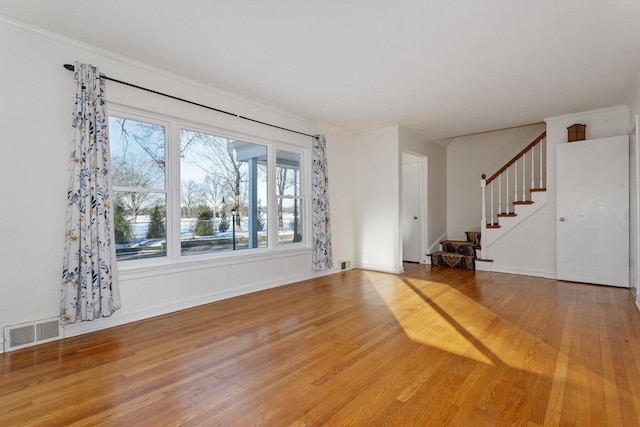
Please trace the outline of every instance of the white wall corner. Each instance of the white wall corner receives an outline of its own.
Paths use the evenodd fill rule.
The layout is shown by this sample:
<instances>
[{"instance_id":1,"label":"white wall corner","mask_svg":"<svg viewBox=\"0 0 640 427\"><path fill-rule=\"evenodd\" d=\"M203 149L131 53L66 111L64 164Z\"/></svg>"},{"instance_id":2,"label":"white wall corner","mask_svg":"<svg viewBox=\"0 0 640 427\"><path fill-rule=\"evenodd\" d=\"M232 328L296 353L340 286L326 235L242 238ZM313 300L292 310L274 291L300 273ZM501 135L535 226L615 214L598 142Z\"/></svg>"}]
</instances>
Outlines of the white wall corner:
<instances>
[{"instance_id":1,"label":"white wall corner","mask_svg":"<svg viewBox=\"0 0 640 427\"><path fill-rule=\"evenodd\" d=\"M430 245L428 249L428 253L431 254L440 250L440 242L447 239L447 233L445 232Z\"/></svg>"}]
</instances>

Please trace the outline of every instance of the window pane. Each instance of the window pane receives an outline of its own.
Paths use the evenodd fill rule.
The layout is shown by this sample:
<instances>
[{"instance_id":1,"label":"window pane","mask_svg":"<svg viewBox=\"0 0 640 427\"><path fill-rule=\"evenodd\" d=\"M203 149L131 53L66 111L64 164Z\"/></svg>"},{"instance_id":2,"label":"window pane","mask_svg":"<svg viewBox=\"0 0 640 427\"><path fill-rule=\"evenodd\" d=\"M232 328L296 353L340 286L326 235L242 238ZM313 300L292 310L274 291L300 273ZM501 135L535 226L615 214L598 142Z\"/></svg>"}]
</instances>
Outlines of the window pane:
<instances>
[{"instance_id":1,"label":"window pane","mask_svg":"<svg viewBox=\"0 0 640 427\"><path fill-rule=\"evenodd\" d=\"M263 247L267 246L266 206L267 194L267 146L234 140L218 136L183 129L180 133L181 225L181 254L186 255L208 252ZM234 207L236 216L235 227L233 227L233 215Z\"/></svg>"},{"instance_id":2,"label":"window pane","mask_svg":"<svg viewBox=\"0 0 640 427\"><path fill-rule=\"evenodd\" d=\"M114 222L117 260L124 260L137 259L166 256L166 198L164 194L153 193L127 192L118 191L114 193L115 197L114 214ZM143 207L135 210L130 206L140 206L140 200L144 200Z\"/></svg>"},{"instance_id":3,"label":"window pane","mask_svg":"<svg viewBox=\"0 0 640 427\"><path fill-rule=\"evenodd\" d=\"M164 126L118 117L109 117L109 132L111 151L113 175L113 184L120 187L165 189L165 130Z\"/></svg>"},{"instance_id":4,"label":"window pane","mask_svg":"<svg viewBox=\"0 0 640 427\"><path fill-rule=\"evenodd\" d=\"M300 196L300 154L277 149L276 180L276 187L277 195Z\"/></svg>"},{"instance_id":5,"label":"window pane","mask_svg":"<svg viewBox=\"0 0 640 427\"><path fill-rule=\"evenodd\" d=\"M303 234L302 223L302 200L298 198L288 199L279 198L278 203L279 228L278 237L278 243L288 243L301 242Z\"/></svg>"}]
</instances>

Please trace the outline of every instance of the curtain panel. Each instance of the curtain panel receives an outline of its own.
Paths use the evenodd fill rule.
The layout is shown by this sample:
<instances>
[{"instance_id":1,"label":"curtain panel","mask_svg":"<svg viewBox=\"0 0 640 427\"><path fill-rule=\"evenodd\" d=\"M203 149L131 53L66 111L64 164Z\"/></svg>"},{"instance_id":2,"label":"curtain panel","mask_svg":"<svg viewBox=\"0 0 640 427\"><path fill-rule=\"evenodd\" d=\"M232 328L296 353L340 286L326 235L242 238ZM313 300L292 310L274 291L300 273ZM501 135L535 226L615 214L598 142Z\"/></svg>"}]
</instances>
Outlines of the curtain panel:
<instances>
[{"instance_id":1,"label":"curtain panel","mask_svg":"<svg viewBox=\"0 0 640 427\"><path fill-rule=\"evenodd\" d=\"M313 139L312 166L312 217L313 239L312 265L314 270L328 270L333 267L333 263L330 222L330 215L326 149L326 136L320 135Z\"/></svg>"},{"instance_id":2,"label":"curtain panel","mask_svg":"<svg viewBox=\"0 0 640 427\"><path fill-rule=\"evenodd\" d=\"M87 64L76 63L74 76L76 85L75 108L72 114L72 127L74 134L71 144L70 161L70 178L67 196L67 218L65 238L65 252L62 277L61 304L61 316L64 323L87 321L109 316L120 307L120 297L115 272L116 263L113 230L113 219L111 195L110 157L104 87L98 68Z\"/></svg>"}]
</instances>

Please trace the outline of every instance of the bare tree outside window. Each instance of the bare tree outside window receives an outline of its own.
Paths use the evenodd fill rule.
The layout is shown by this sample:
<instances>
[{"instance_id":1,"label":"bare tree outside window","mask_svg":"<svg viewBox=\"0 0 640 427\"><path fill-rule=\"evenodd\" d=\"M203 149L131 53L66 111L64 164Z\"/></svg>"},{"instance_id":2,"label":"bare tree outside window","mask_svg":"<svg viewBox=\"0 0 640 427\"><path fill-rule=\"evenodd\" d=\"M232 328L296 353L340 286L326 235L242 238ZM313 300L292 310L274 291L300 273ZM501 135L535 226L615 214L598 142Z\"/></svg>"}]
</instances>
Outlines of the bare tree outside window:
<instances>
[{"instance_id":1,"label":"bare tree outside window","mask_svg":"<svg viewBox=\"0 0 640 427\"><path fill-rule=\"evenodd\" d=\"M266 229L259 230L259 214L257 200L261 197L266 198L266 147L210 134L182 129L180 133L180 157L182 188L182 223L187 224L199 224L198 242L182 242L182 254L186 255L204 250L215 250L234 249L225 239L235 236L236 243L235 248L240 249L266 245ZM191 179L202 188L202 201L211 211L211 227L203 228L203 217L195 218L188 208L188 193L193 184L188 184ZM237 214L233 225L231 212L235 207ZM211 230L210 236L202 235L202 230ZM230 227L232 236L227 235ZM258 230L262 237L258 237Z\"/></svg>"},{"instance_id":2,"label":"bare tree outside window","mask_svg":"<svg viewBox=\"0 0 640 427\"><path fill-rule=\"evenodd\" d=\"M115 226L116 243L120 246L115 250L119 258L134 259L159 256L166 256L166 221L165 158L166 131L163 125L115 116L109 116L109 125L115 205L114 219L117 219Z\"/></svg>"}]
</instances>

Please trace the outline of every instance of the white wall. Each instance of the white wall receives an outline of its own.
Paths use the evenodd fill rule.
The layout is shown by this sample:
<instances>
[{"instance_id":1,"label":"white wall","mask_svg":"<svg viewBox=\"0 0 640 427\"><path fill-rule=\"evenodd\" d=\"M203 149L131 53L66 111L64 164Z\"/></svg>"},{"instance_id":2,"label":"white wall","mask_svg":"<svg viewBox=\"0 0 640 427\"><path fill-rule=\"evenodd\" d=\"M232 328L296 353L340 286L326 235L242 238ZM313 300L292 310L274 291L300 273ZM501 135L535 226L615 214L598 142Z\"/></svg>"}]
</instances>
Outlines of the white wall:
<instances>
[{"instance_id":1,"label":"white wall","mask_svg":"<svg viewBox=\"0 0 640 427\"><path fill-rule=\"evenodd\" d=\"M447 148L447 222L448 239L466 240L465 231L479 231L481 222L481 192L480 185L481 175L486 174L488 178L542 133L545 129L545 125L542 123L533 125L454 138Z\"/></svg>"},{"instance_id":2,"label":"white wall","mask_svg":"<svg viewBox=\"0 0 640 427\"><path fill-rule=\"evenodd\" d=\"M425 246L428 252L432 251L439 242L446 237L447 223L447 148L434 142L428 142L423 138L400 126L398 135L400 151L427 157L427 169L428 197L426 205L426 216L428 223Z\"/></svg>"},{"instance_id":3,"label":"white wall","mask_svg":"<svg viewBox=\"0 0 640 427\"><path fill-rule=\"evenodd\" d=\"M401 254L400 211L400 176L401 158L398 141L398 127L391 127L360 135L356 137L354 170L355 182L355 238L356 266L360 268L396 273L402 273Z\"/></svg>"},{"instance_id":4,"label":"white wall","mask_svg":"<svg viewBox=\"0 0 640 427\"><path fill-rule=\"evenodd\" d=\"M629 266L629 283L631 291L636 298L638 297L638 272L640 252L638 246L640 239L640 160L639 141L638 116L634 116L632 122L632 126L629 137L629 257L630 261Z\"/></svg>"},{"instance_id":5,"label":"white wall","mask_svg":"<svg viewBox=\"0 0 640 427\"><path fill-rule=\"evenodd\" d=\"M622 106L611 108L584 112L546 119L547 145L547 181L546 204L490 247L490 257L494 260L491 269L495 271L555 278L556 274L556 146L567 142L567 127L577 123L586 124L587 139L601 138L626 134L628 127L628 109ZM453 156L450 149L448 155L450 160ZM451 190L449 198L455 193Z\"/></svg>"},{"instance_id":6,"label":"white wall","mask_svg":"<svg viewBox=\"0 0 640 427\"><path fill-rule=\"evenodd\" d=\"M556 170L556 153L557 145L567 143L567 127L577 123L586 124L586 139L594 139L628 134L629 126L629 109L625 106L621 106L604 109L590 111L544 119L547 125L547 205L544 209L546 234L546 269L549 277L555 278L556 268Z\"/></svg>"},{"instance_id":7,"label":"white wall","mask_svg":"<svg viewBox=\"0 0 640 427\"><path fill-rule=\"evenodd\" d=\"M544 231L546 227L544 211L544 206L541 211L536 212L527 218L509 233L492 245L489 258L493 259L492 271L543 277L549 276L546 270L546 240Z\"/></svg>"},{"instance_id":8,"label":"white wall","mask_svg":"<svg viewBox=\"0 0 640 427\"><path fill-rule=\"evenodd\" d=\"M633 86L630 91L627 104L629 109L629 122L633 123L636 115L640 115L640 71L636 78L635 84Z\"/></svg>"},{"instance_id":9,"label":"white wall","mask_svg":"<svg viewBox=\"0 0 640 427\"><path fill-rule=\"evenodd\" d=\"M402 239L400 220L401 192L401 172L402 152L427 157L428 185L428 199L426 203L428 226L425 248L430 245L429 241L441 238L446 232L446 148L437 144L428 142L423 138L403 128L395 126L356 136L354 177L355 175L355 236L356 266L360 268L397 273L403 272L401 259Z\"/></svg>"},{"instance_id":10,"label":"white wall","mask_svg":"<svg viewBox=\"0 0 640 427\"><path fill-rule=\"evenodd\" d=\"M628 97L630 133L631 135L630 146L630 241L630 257L631 261L630 270L630 286L632 291L636 296L638 306L640 309L640 293L637 291L640 286L640 219L640 112L640 71Z\"/></svg>"},{"instance_id":11,"label":"white wall","mask_svg":"<svg viewBox=\"0 0 640 427\"><path fill-rule=\"evenodd\" d=\"M62 64L77 61L95 64L107 75L260 120L312 134L324 132L327 136L331 214L334 257L336 261L354 259L353 177L354 145L353 137L271 108L90 47L0 19L0 47L2 62L0 69L0 132L2 144L0 162L1 199L0 232L3 242L0 248L0 257L3 276L0 286L0 327L59 315L59 291L63 253L70 131L73 91L73 74L63 68ZM219 299L287 283L317 275L311 269L310 250L265 257L213 262L196 269L185 267L121 273L122 308L110 318L68 327L67 336L98 329ZM256 135L296 145L310 146L311 139L173 101L114 83L107 83L107 100L111 102L150 110L250 135Z\"/></svg>"}]
</instances>

